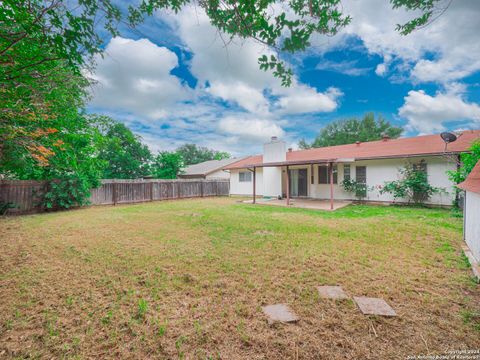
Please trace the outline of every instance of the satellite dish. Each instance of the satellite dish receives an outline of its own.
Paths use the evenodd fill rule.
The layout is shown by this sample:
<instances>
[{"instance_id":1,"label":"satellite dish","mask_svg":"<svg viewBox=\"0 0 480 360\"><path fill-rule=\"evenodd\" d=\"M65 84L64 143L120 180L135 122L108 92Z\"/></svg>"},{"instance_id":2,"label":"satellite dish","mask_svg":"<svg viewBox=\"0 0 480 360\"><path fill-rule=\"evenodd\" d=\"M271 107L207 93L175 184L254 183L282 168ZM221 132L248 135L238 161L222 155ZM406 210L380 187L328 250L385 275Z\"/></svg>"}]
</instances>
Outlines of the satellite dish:
<instances>
[{"instance_id":1,"label":"satellite dish","mask_svg":"<svg viewBox=\"0 0 480 360\"><path fill-rule=\"evenodd\" d=\"M457 140L457 136L453 133L449 132L442 132L440 135L444 142L447 144L451 143Z\"/></svg>"}]
</instances>

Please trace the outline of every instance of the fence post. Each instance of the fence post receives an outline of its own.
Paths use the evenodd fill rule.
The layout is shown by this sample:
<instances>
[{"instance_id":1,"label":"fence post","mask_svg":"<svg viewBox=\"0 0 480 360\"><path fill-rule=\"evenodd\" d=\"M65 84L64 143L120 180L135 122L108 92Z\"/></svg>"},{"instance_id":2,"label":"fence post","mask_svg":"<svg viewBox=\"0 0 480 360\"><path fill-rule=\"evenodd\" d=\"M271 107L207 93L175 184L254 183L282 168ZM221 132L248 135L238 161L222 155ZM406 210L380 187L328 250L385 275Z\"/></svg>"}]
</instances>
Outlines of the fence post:
<instances>
[{"instance_id":1,"label":"fence post","mask_svg":"<svg viewBox=\"0 0 480 360\"><path fill-rule=\"evenodd\" d=\"M201 196L202 197L204 197L204 181L206 180L201 179L203 180L200 180Z\"/></svg>"},{"instance_id":2,"label":"fence post","mask_svg":"<svg viewBox=\"0 0 480 360\"><path fill-rule=\"evenodd\" d=\"M154 182L152 182L154 181L150 182L150 201L153 201L154 197L153 195L154 187Z\"/></svg>"},{"instance_id":3,"label":"fence post","mask_svg":"<svg viewBox=\"0 0 480 360\"><path fill-rule=\"evenodd\" d=\"M113 201L113 205L116 205L117 203L117 184L114 180L112 183L113 187L112 192Z\"/></svg>"}]
</instances>

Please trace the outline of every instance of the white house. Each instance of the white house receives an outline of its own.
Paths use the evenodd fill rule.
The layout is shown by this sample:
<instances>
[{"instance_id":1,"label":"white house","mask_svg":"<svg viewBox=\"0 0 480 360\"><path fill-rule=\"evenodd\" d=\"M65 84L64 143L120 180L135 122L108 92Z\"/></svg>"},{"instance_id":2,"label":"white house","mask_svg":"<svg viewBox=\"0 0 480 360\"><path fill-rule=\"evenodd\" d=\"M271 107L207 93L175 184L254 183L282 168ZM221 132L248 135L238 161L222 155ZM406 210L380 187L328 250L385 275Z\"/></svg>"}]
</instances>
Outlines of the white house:
<instances>
[{"instance_id":1,"label":"white house","mask_svg":"<svg viewBox=\"0 0 480 360\"><path fill-rule=\"evenodd\" d=\"M427 171L429 183L434 186L444 188L446 192L433 195L427 202L436 205L451 205L455 195L452 182L448 178L447 171L456 169L458 155L462 152L467 151L473 141L480 139L480 130L463 131L455 142L449 144L447 150L444 142L439 135L432 135L395 139L384 138L384 140L295 151L286 148L286 143L273 136L270 143L265 144L263 154L247 157L223 168L230 171L230 195L243 195L288 198L293 197L321 199L354 200L356 195L345 191L341 185L342 179L353 179L367 186L365 201L391 202L395 199L389 194L381 194L378 188L386 182L400 179L400 171L408 163L421 165ZM287 183L287 171L289 175Z\"/></svg>"},{"instance_id":2,"label":"white house","mask_svg":"<svg viewBox=\"0 0 480 360\"><path fill-rule=\"evenodd\" d=\"M232 159L212 160L188 166L183 170L182 174L179 174L178 178L189 179L229 179L231 174L227 171L223 170L224 167L241 160L234 158Z\"/></svg>"},{"instance_id":3,"label":"white house","mask_svg":"<svg viewBox=\"0 0 480 360\"><path fill-rule=\"evenodd\" d=\"M478 265L480 262L480 162L478 162L465 181L457 186L465 191L464 218L464 239L469 249L465 252L469 258L477 277L480 277L480 272L478 269Z\"/></svg>"}]
</instances>

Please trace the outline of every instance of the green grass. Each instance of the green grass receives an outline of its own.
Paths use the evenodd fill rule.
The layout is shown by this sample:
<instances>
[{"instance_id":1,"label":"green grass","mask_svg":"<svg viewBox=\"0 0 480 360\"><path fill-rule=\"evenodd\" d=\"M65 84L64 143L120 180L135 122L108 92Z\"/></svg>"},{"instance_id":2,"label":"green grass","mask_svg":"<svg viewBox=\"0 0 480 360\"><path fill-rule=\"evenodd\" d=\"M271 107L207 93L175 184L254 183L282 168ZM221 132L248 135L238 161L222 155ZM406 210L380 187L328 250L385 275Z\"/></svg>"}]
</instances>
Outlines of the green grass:
<instances>
[{"instance_id":1,"label":"green grass","mask_svg":"<svg viewBox=\"0 0 480 360\"><path fill-rule=\"evenodd\" d=\"M480 294L460 249L462 220L449 210L390 206L353 205L331 212L236 203L235 199L215 198L110 207L95 207L71 211L1 219L2 246L0 257L0 282L3 300L0 304L0 350L11 357L70 358L229 358L316 358L316 353L328 358L370 359L405 357L412 354L441 353L445 348L478 347L478 319ZM319 299L315 286L340 284L350 296L383 297L400 315L391 319L366 317L360 314L353 301L330 302ZM261 305L288 303L302 319L297 325L268 325L261 312Z\"/></svg>"}]
</instances>

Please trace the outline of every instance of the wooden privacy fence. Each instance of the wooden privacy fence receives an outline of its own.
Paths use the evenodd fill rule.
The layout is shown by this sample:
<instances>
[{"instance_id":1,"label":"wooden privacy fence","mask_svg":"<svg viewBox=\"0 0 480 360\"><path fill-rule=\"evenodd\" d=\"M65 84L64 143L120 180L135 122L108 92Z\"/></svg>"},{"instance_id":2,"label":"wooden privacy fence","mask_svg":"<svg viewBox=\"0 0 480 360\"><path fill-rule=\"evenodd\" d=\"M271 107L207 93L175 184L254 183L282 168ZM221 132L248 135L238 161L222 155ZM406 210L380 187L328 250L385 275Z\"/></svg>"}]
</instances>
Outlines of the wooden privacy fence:
<instances>
[{"instance_id":1,"label":"wooden privacy fence","mask_svg":"<svg viewBox=\"0 0 480 360\"><path fill-rule=\"evenodd\" d=\"M90 199L90 205L113 205L172 199L192 198L196 197L219 196L225 196L229 195L229 180L204 180L186 179L164 180L155 179L133 180L109 180L102 180L102 185L98 188L92 189ZM12 203L14 207L8 210L8 214L20 214L40 212L45 210L39 205L47 186L47 182L43 181L15 180L2 180L0 183L0 202L7 203Z\"/></svg>"}]
</instances>

